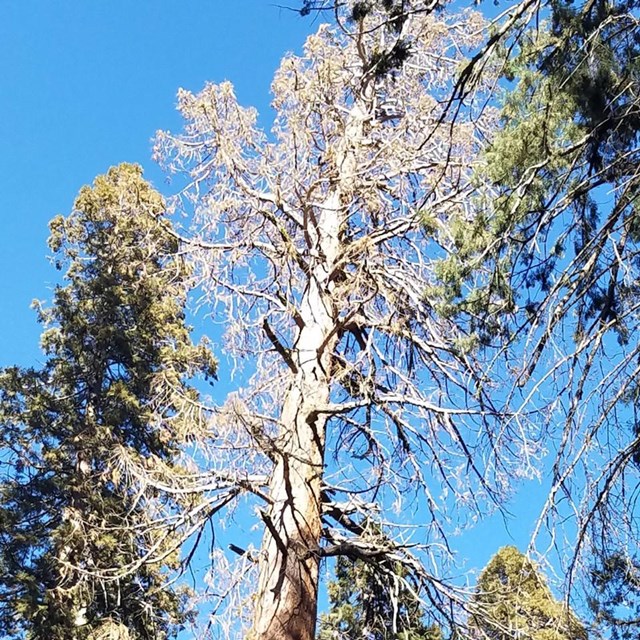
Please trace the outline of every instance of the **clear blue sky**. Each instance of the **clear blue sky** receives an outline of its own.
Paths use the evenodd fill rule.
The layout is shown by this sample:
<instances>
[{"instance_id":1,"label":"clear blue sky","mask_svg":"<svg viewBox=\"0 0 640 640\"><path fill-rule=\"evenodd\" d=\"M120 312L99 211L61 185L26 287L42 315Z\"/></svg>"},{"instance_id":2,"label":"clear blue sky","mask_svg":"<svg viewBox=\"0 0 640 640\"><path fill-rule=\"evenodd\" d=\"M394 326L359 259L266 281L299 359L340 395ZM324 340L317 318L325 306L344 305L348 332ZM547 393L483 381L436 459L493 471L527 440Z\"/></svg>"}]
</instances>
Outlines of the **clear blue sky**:
<instances>
[{"instance_id":1,"label":"clear blue sky","mask_svg":"<svg viewBox=\"0 0 640 640\"><path fill-rule=\"evenodd\" d=\"M3 147L0 156L0 290L3 310L0 316L0 367L12 364L35 365L42 360L38 346L40 330L30 306L33 298L50 300L52 286L58 276L46 258L47 221L58 213L68 214L79 188L120 161L135 162L144 165L147 177L163 190L163 175L151 160L151 139L157 129L179 130L181 124L175 109L175 94L180 86L197 92L206 81L232 80L241 103L256 106L269 124L269 81L284 52L299 51L306 35L317 27L312 18L304 18L267 0L6 0L0 4L0 138ZM459 542L475 566L482 566L499 546L513 541L495 517ZM535 512L526 501L513 506L518 515L512 522L511 533L522 544L530 525L526 516ZM296 7L298 0L281 0Z\"/></svg>"},{"instance_id":2,"label":"clear blue sky","mask_svg":"<svg viewBox=\"0 0 640 640\"><path fill-rule=\"evenodd\" d=\"M197 92L206 81L232 80L241 103L255 105L263 114L268 110L270 80L284 52L299 50L307 33L316 28L312 21L266 0L102 0L9 0L0 3L0 214L0 291L3 309L0 315L0 366L17 363L29 366L39 359L38 339L40 331L29 305L33 298L50 299L51 287L57 275L47 260L47 221L57 214L67 214L80 187L118 162L137 162L144 166L148 177L162 190L163 176L151 160L151 139L157 129L179 129L180 123L175 107L175 93L180 86ZM285 0L281 3L296 6L298 0Z\"/></svg>"}]
</instances>

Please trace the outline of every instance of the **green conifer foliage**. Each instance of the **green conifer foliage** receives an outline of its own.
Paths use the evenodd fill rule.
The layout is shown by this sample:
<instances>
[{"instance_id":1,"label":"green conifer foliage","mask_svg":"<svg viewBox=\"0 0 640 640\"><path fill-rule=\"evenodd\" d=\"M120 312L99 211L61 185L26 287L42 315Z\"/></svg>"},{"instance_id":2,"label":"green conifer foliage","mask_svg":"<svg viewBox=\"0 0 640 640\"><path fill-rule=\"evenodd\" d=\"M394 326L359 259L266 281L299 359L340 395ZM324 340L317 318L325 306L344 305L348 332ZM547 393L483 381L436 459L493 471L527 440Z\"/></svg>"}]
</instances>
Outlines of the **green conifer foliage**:
<instances>
[{"instance_id":1,"label":"green conifer foliage","mask_svg":"<svg viewBox=\"0 0 640 640\"><path fill-rule=\"evenodd\" d=\"M8 453L0 489L0 636L48 640L77 640L102 637L109 629L120 629L120 637L153 640L173 637L185 619L183 594L163 588L169 571L177 567L176 541L153 532L154 511L172 506L133 488L118 455L124 450L149 466L156 463L171 468L186 425L182 423L180 405L198 394L184 382L196 374L215 375L215 363L205 345L194 346L184 319L185 292L189 274L180 257L178 243L165 217L162 197L143 179L140 167L123 163L81 190L71 215L52 220L50 242L57 268L66 271L63 285L57 287L50 308L37 304L40 322L46 327L41 343L47 359L41 369L8 368L0 373L0 443ZM161 559L155 564L143 564L145 554Z\"/></svg>"},{"instance_id":2,"label":"green conifer foliage","mask_svg":"<svg viewBox=\"0 0 640 640\"><path fill-rule=\"evenodd\" d=\"M589 599L589 605L594 617L595 624L602 630L602 637L610 637L614 640L636 640L640 635L640 563L637 558L631 558L621 553L614 553L598 562L592 571L591 576L593 589Z\"/></svg>"},{"instance_id":3,"label":"green conifer foliage","mask_svg":"<svg viewBox=\"0 0 640 640\"><path fill-rule=\"evenodd\" d=\"M479 172L478 182L491 185L495 194L484 197L485 214L448 226L455 245L436 270L440 280L426 294L441 314L468 321L470 346L501 345L519 364L509 369L516 394L541 384L550 400L538 417L558 442L546 522L555 528L570 522L576 536L568 583L575 583L574 574L589 567L591 555L606 556L619 551L635 553L639 532L627 514L635 510L635 498L626 488L637 484L640 424L638 357L640 353L640 209L639 139L640 123L640 36L637 0L578 2L550 0L549 23L528 25L516 6L511 30L504 31L503 67L510 83L500 111L502 127L487 146L485 172ZM560 495L569 498L571 515L558 504ZM604 456L584 443L604 443ZM531 396L540 401L539 386Z\"/></svg>"},{"instance_id":4,"label":"green conifer foliage","mask_svg":"<svg viewBox=\"0 0 640 640\"><path fill-rule=\"evenodd\" d=\"M320 618L319 640L442 640L438 627L427 625L424 620L424 612L415 590L408 587L401 567L390 567L387 562L380 566L375 561L369 562L342 556L337 559L334 580L329 585L330 610Z\"/></svg>"},{"instance_id":5,"label":"green conifer foliage","mask_svg":"<svg viewBox=\"0 0 640 640\"><path fill-rule=\"evenodd\" d=\"M586 631L575 615L553 596L544 578L535 565L514 547L508 546L502 548L492 559L481 573L472 602L474 613L470 621L471 632L474 637L502 640L521 638L529 640L586 640Z\"/></svg>"}]
</instances>

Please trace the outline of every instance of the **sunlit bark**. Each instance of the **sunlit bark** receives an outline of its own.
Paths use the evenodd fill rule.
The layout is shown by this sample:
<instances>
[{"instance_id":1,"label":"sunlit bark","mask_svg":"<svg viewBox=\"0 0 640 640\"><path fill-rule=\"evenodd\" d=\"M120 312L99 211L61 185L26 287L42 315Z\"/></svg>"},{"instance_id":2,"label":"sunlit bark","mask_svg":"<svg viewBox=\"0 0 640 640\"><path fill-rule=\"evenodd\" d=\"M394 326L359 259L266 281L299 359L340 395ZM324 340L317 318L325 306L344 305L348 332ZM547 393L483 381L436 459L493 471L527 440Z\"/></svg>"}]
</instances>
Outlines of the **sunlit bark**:
<instances>
[{"instance_id":1,"label":"sunlit bark","mask_svg":"<svg viewBox=\"0 0 640 640\"><path fill-rule=\"evenodd\" d=\"M469 97L454 123L442 108L464 53L482 34L483 22L476 13L445 17L412 16L394 36L377 28L375 13L354 26L353 34L323 26L307 42L303 56L286 56L273 82L275 120L270 139L257 128L255 111L238 106L230 84L209 85L198 95L180 92L180 109L187 123L183 135L158 134L157 155L170 170L189 178L174 204L195 222L183 241L211 303L212 317L226 326L225 348L238 367L252 368L248 382L213 411L207 427L208 475L220 483L207 495L214 504L232 486L256 497L255 513L264 531L261 551L247 551L257 561L260 578L253 599L252 639L313 639L316 614L319 562L324 555L379 555L405 564L437 607L456 598L454 591L435 578L420 562L421 551L437 554L454 514L459 526L461 500L468 518L487 501L499 501L513 476L531 471L517 461L519 448L525 440L534 461L535 448L519 415L500 409L499 380L487 383L485 366L462 328L436 313L425 294L437 278L433 265L444 252L455 250L454 227L475 216L472 173L476 155L495 125L481 86ZM410 56L396 71L380 75L371 54L409 42ZM426 522L408 544L401 505L422 505ZM376 519L390 534L380 546L363 534L366 518ZM425 210L432 222L429 230L422 225ZM500 453L504 440L511 448Z\"/></svg>"}]
</instances>

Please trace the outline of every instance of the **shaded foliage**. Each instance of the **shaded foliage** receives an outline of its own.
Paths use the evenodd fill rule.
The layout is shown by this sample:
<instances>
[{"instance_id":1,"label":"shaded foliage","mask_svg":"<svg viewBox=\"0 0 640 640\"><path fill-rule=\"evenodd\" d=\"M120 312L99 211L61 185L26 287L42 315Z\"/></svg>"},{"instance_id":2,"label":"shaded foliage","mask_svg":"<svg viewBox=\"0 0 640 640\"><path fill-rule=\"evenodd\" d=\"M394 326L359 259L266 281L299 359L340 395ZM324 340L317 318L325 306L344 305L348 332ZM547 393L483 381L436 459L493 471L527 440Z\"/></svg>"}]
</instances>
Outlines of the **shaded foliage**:
<instances>
[{"instance_id":1,"label":"shaded foliage","mask_svg":"<svg viewBox=\"0 0 640 640\"><path fill-rule=\"evenodd\" d=\"M189 274L179 255L177 241L163 215L165 206L159 194L143 179L140 167L122 164L80 191L72 215L53 219L49 243L58 269L65 270L64 283L56 288L51 307L36 304L40 321L46 328L41 337L46 360L41 369L10 367L0 374L0 439L9 459L0 489L0 635L28 639L80 640L108 625L122 625L132 639L172 638L185 620L184 593L164 589L168 570L178 568L178 554L170 537L153 532L154 499L132 491L119 461L119 450L171 466L182 436L176 406L186 397L197 398L197 393L182 381L199 372L212 376L216 366L205 346L193 346L184 318L185 284ZM151 550L164 561L154 564L143 563Z\"/></svg>"},{"instance_id":2,"label":"shaded foliage","mask_svg":"<svg viewBox=\"0 0 640 640\"><path fill-rule=\"evenodd\" d=\"M610 637L614 640L632 640L640 637L640 564L637 559L629 558L621 554L615 554L604 559L598 566L593 569L591 574L593 590L589 599L589 606L595 618L596 625L604 631L606 637Z\"/></svg>"},{"instance_id":3,"label":"shaded foliage","mask_svg":"<svg viewBox=\"0 0 640 640\"><path fill-rule=\"evenodd\" d=\"M374 556L368 559L339 556L335 568L335 578L328 585L330 607L327 613L320 615L318 640L442 640L439 627L426 624L423 606L419 598L420 587L400 563L392 563Z\"/></svg>"}]
</instances>

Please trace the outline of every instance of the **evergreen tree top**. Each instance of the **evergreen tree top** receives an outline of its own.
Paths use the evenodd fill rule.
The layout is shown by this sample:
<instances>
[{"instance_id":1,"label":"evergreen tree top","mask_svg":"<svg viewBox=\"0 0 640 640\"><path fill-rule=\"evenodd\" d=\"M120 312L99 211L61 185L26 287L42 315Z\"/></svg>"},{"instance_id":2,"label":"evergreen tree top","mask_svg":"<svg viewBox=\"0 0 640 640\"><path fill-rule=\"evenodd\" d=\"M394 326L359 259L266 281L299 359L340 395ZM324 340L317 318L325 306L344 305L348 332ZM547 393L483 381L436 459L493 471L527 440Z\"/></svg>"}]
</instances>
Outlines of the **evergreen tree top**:
<instances>
[{"instance_id":1,"label":"evergreen tree top","mask_svg":"<svg viewBox=\"0 0 640 640\"><path fill-rule=\"evenodd\" d=\"M185 436L184 404L197 399L198 393L185 382L196 374L215 375L215 362L206 344L193 345L184 312L189 273L179 253L179 244L165 217L162 197L144 180L139 166L123 164L96 179L92 187L83 187L68 218L56 217L51 223L50 245L58 268L64 271L64 282L55 289L52 306L37 305L40 320L46 327L41 340L47 359L42 369L9 368L0 373L0 439L11 452L11 470L0 484L0 635L31 640L79 640L102 637L109 628L136 640L173 638L186 619L184 592L164 589L169 571L178 567L179 537L158 533L152 523L161 511L178 506L169 498L134 486L122 459L167 472L176 471L176 455Z\"/></svg>"},{"instance_id":2,"label":"evergreen tree top","mask_svg":"<svg viewBox=\"0 0 640 640\"><path fill-rule=\"evenodd\" d=\"M554 597L544 577L534 563L512 545L501 548L490 561L480 575L472 603L474 612L470 624L473 636L495 640L506 640L514 638L525 638L529 640L586 640L586 630L572 611Z\"/></svg>"}]
</instances>

